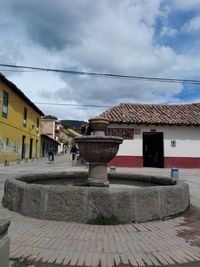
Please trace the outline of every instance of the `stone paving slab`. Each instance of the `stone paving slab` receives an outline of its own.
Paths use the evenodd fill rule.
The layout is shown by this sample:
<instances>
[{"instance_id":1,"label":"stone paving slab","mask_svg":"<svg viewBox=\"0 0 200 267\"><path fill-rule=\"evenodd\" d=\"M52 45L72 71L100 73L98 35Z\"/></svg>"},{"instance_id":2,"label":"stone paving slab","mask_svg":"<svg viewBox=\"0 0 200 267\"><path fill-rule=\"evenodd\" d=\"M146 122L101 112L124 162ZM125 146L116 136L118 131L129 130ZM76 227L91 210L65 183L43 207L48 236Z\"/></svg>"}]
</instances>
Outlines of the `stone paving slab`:
<instances>
[{"instance_id":1,"label":"stone paving slab","mask_svg":"<svg viewBox=\"0 0 200 267\"><path fill-rule=\"evenodd\" d=\"M10 257L14 259L21 259L26 260L31 263L40 263L57 264L65 266L100 266L104 267L119 266L159 266L180 263L188 263L200 261L200 220L199 222L200 212L195 210L195 216L182 216L167 220L142 223L139 224L135 223L111 226L86 225L77 223L72 223L53 221L40 220L26 217L3 208L0 208L0 217L9 218L12 222L9 231L11 238L11 242Z\"/></svg>"}]
</instances>

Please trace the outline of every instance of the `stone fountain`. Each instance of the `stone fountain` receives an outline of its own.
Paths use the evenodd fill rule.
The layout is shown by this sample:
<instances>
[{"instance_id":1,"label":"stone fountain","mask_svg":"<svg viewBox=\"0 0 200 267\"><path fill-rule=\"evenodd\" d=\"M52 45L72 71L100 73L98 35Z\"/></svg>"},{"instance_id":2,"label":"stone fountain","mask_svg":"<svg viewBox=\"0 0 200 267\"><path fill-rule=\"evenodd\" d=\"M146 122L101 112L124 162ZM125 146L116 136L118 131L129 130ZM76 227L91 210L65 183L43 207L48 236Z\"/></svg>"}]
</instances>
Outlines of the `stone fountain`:
<instances>
[{"instance_id":1,"label":"stone fountain","mask_svg":"<svg viewBox=\"0 0 200 267\"><path fill-rule=\"evenodd\" d=\"M16 175L15 179L7 179L5 183L3 201L3 205L9 209L31 217L42 219L68 221L86 223L90 220L96 219L99 214L107 217L114 216L122 223L139 222L160 219L177 214L186 210L190 204L189 187L187 183L180 180L176 181L170 177L162 177L150 175L139 175L132 172L128 173L121 172L111 173L107 173L107 163L114 158L117 153L119 146L122 142L122 138L110 136L105 136L105 130L109 123L108 119L100 118L89 119L89 125L92 130L92 134L76 138L81 155L89 162L89 172L84 169L81 171L69 171L63 170L58 172L52 171L36 173L22 174Z\"/></svg>"},{"instance_id":2,"label":"stone fountain","mask_svg":"<svg viewBox=\"0 0 200 267\"><path fill-rule=\"evenodd\" d=\"M104 118L99 117L95 118L89 120L89 124L92 130L92 135L79 137L74 139L78 144L80 152L84 159L89 162L88 185L93 186L98 186L100 187L105 186L109 186L107 171L107 163L113 159L116 155L118 151L120 145L123 141L122 137L110 136L105 136L105 131L110 121Z\"/></svg>"}]
</instances>

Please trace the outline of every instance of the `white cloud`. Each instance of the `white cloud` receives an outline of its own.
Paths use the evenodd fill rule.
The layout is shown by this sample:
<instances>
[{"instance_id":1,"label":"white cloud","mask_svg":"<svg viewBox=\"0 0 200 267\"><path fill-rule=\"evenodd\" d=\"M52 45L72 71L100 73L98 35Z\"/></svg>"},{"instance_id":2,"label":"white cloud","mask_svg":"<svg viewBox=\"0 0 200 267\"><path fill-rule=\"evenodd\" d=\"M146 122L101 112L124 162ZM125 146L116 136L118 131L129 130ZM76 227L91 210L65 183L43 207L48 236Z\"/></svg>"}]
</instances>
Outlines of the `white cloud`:
<instances>
[{"instance_id":1,"label":"white cloud","mask_svg":"<svg viewBox=\"0 0 200 267\"><path fill-rule=\"evenodd\" d=\"M182 27L182 30L186 32L191 32L200 31L200 16L196 16L198 17L193 17L190 21L186 22Z\"/></svg>"},{"instance_id":2,"label":"white cloud","mask_svg":"<svg viewBox=\"0 0 200 267\"><path fill-rule=\"evenodd\" d=\"M168 26L163 26L161 30L160 36L161 34L161 36L165 36L172 37L176 35L178 31L176 30L178 29L167 27Z\"/></svg>"},{"instance_id":3,"label":"white cloud","mask_svg":"<svg viewBox=\"0 0 200 267\"><path fill-rule=\"evenodd\" d=\"M156 43L156 22L171 12L170 8L161 9L161 4L167 2L162 0L110 0L92 1L94 0L72 1L60 0L42 1L42 5L46 6L43 12L41 1L36 0L27 5L27 0L18 0L17 3L11 0L6 2L6 25L10 25L2 35L0 42L0 62L10 63L12 57L16 64L42 67L113 73L139 76L162 77L174 77L187 78L200 72L200 54L197 45L194 51L190 50L185 51L183 55L178 54L174 49L169 46ZM46 102L100 105L115 105L121 102L162 103L177 101L177 96L182 90L182 84L149 82L118 79L105 79L80 76L73 76L39 72L12 75L12 81L16 83L33 102ZM41 105L40 108L47 114L54 115L61 119L85 119L97 115L107 108L93 108L69 106L49 106ZM174 28L168 27L167 21L161 30L160 35L174 37L178 31ZM1 9L4 13L4 1L0 0L1 5L0 16L1 20ZM177 6L179 1L175 1Z\"/></svg>"}]
</instances>

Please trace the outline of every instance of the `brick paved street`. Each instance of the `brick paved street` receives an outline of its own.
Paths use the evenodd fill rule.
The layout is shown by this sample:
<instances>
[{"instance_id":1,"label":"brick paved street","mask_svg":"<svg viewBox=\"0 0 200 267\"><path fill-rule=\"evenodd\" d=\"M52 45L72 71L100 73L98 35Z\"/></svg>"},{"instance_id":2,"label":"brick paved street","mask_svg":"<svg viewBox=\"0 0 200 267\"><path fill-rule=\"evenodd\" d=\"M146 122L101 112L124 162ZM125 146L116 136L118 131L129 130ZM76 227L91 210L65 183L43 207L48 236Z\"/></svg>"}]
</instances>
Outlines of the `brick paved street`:
<instances>
[{"instance_id":1,"label":"brick paved street","mask_svg":"<svg viewBox=\"0 0 200 267\"><path fill-rule=\"evenodd\" d=\"M112 226L99 226L53 221L46 221L26 217L10 211L2 207L0 209L0 217L8 218L12 221L9 231L11 238L10 258L21 258L33 263L45 263L62 265L67 266L105 266L139 266L156 265L154 266L188 263L200 261L200 213L199 209L200 205L200 170L180 170L181 178L187 180L190 186L191 191L192 209L183 215L161 221L148 222L139 224L135 223ZM70 162L67 161L66 155L56 159L55 165L49 165L43 160L36 162L6 167L0 166L1 192L2 196L3 182L5 177L12 176L15 172L38 171L49 169L53 171L72 169L76 170L85 167L72 167ZM142 173L156 173L169 174L170 169L148 169L124 169L123 171ZM121 169L116 170L121 172Z\"/></svg>"}]
</instances>

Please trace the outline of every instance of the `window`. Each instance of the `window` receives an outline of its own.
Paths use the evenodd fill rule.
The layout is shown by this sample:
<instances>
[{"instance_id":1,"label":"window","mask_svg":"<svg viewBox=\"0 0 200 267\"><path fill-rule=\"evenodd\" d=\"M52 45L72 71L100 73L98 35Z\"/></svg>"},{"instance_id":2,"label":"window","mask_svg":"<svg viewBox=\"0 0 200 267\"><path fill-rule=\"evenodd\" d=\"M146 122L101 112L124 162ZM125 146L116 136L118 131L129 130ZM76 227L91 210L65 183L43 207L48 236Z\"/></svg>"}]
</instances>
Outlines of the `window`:
<instances>
[{"instance_id":1,"label":"window","mask_svg":"<svg viewBox=\"0 0 200 267\"><path fill-rule=\"evenodd\" d=\"M7 118L8 114L8 98L9 96L7 92L5 91L3 91L3 99L2 112L2 116L5 118Z\"/></svg>"},{"instance_id":2,"label":"window","mask_svg":"<svg viewBox=\"0 0 200 267\"><path fill-rule=\"evenodd\" d=\"M4 140L0 139L0 150L3 149L3 141Z\"/></svg>"},{"instance_id":3,"label":"window","mask_svg":"<svg viewBox=\"0 0 200 267\"><path fill-rule=\"evenodd\" d=\"M6 147L9 147L10 146L10 142L9 138L6 138Z\"/></svg>"},{"instance_id":4,"label":"window","mask_svg":"<svg viewBox=\"0 0 200 267\"><path fill-rule=\"evenodd\" d=\"M39 118L37 118L37 126L36 133L39 134Z\"/></svg>"},{"instance_id":5,"label":"window","mask_svg":"<svg viewBox=\"0 0 200 267\"><path fill-rule=\"evenodd\" d=\"M27 108L24 107L24 114L23 125L26 129L27 125Z\"/></svg>"}]
</instances>

